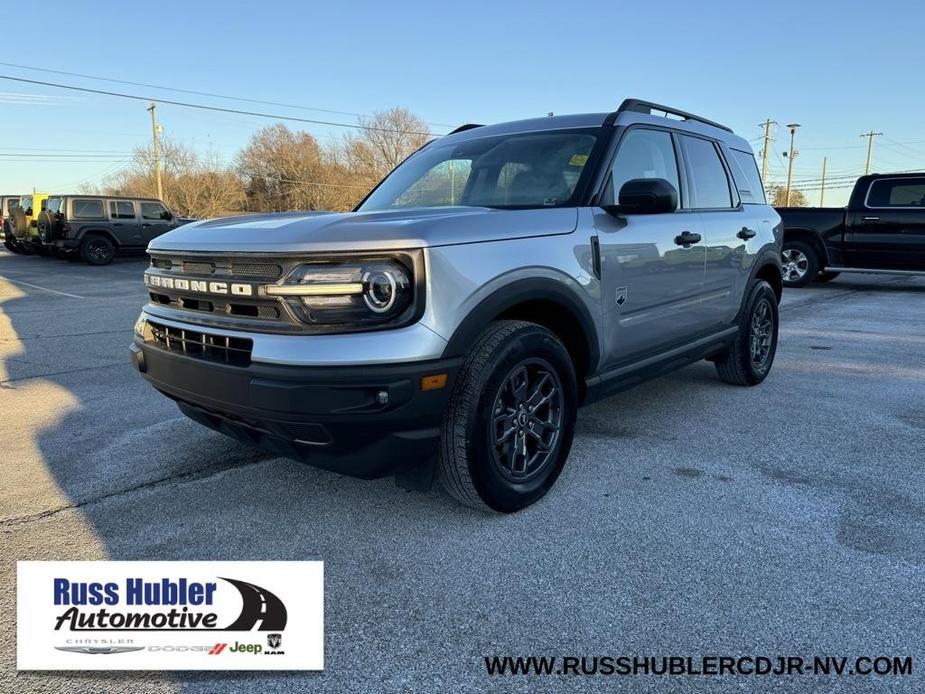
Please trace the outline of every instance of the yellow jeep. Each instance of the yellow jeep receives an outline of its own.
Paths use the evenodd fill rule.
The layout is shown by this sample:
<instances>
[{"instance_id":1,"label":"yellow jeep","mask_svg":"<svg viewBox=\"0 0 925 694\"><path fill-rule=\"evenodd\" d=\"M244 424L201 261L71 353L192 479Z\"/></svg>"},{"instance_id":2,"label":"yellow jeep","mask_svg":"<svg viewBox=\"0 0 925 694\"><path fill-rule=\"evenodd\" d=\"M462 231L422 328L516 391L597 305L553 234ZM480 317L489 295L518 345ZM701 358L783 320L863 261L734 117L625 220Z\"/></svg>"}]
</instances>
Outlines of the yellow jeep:
<instances>
[{"instance_id":1,"label":"yellow jeep","mask_svg":"<svg viewBox=\"0 0 925 694\"><path fill-rule=\"evenodd\" d=\"M44 208L50 194L44 193L32 193L20 196L20 205L10 211L10 224L14 243L18 252L25 254L39 253L45 254L37 228L37 220L40 213Z\"/></svg>"}]
</instances>

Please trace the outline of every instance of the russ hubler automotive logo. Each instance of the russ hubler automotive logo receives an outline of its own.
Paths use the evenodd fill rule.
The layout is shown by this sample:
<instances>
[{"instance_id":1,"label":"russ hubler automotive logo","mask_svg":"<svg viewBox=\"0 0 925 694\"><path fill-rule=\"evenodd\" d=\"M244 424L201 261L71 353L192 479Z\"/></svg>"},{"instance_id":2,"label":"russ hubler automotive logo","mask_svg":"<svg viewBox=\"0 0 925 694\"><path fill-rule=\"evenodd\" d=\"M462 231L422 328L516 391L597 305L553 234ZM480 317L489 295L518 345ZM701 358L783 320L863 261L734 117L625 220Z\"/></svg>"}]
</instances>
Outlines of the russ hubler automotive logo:
<instances>
[{"instance_id":1,"label":"russ hubler automotive logo","mask_svg":"<svg viewBox=\"0 0 925 694\"><path fill-rule=\"evenodd\" d=\"M18 665L21 669L323 669L323 564L319 562L19 562L17 571Z\"/></svg>"},{"instance_id":2,"label":"russ hubler automotive logo","mask_svg":"<svg viewBox=\"0 0 925 694\"><path fill-rule=\"evenodd\" d=\"M53 582L54 604L65 609L56 617L55 630L65 629L74 632L174 630L179 631L280 631L286 628L287 612L284 602L272 592L253 583L224 577L218 579L234 587L240 594L243 603L240 612L229 624L220 623L218 614L212 610L218 585L218 581L200 582L183 578L152 581L137 577L126 578L123 582L85 582L56 577ZM145 611L135 611L132 607L143 607ZM126 609L112 609L123 604Z\"/></svg>"}]
</instances>

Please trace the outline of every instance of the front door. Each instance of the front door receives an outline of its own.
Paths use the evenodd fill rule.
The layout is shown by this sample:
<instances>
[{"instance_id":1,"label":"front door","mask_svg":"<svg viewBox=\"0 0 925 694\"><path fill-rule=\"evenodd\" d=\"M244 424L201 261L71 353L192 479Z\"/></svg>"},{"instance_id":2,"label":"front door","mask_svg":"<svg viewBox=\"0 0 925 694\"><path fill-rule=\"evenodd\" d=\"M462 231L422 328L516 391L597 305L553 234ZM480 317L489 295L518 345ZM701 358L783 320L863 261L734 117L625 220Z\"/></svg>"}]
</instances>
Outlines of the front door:
<instances>
[{"instance_id":1,"label":"front door","mask_svg":"<svg viewBox=\"0 0 925 694\"><path fill-rule=\"evenodd\" d=\"M605 336L604 368L635 360L688 340L700 329L697 307L700 302L704 279L705 246L700 241L700 228L696 215L683 210L661 214L635 214L614 216L594 207L594 222L598 237L602 261L602 302ZM659 178L666 180L680 191L679 169L671 134L667 131L634 126L624 134L616 154L602 204L609 204L619 198L619 189L630 179Z\"/></svg>"},{"instance_id":2,"label":"front door","mask_svg":"<svg viewBox=\"0 0 925 694\"><path fill-rule=\"evenodd\" d=\"M172 229L175 228L176 224L168 210L162 203L153 201L139 201L141 221L141 233L144 244L148 243L155 238Z\"/></svg>"},{"instance_id":3,"label":"front door","mask_svg":"<svg viewBox=\"0 0 925 694\"><path fill-rule=\"evenodd\" d=\"M849 267L872 269L913 270L925 271L925 177L878 178L871 185L862 209L851 211L846 222L845 245L847 263Z\"/></svg>"}]
</instances>

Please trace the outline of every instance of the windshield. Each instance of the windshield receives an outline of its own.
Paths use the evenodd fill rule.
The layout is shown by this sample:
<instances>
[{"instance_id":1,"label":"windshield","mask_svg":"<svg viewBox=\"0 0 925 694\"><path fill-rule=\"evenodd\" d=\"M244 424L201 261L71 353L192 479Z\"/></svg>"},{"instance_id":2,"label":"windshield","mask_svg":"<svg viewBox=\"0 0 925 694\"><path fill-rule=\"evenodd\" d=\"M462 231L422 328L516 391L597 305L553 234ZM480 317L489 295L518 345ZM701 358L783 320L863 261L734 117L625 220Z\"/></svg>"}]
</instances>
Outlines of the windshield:
<instances>
[{"instance_id":1,"label":"windshield","mask_svg":"<svg viewBox=\"0 0 925 694\"><path fill-rule=\"evenodd\" d=\"M427 206L478 206L502 208L528 208L573 206L579 182L599 137L599 129L523 133L473 139L459 143L442 145L435 143L411 157L394 170L360 207L359 211L368 211Z\"/></svg>"}]
</instances>

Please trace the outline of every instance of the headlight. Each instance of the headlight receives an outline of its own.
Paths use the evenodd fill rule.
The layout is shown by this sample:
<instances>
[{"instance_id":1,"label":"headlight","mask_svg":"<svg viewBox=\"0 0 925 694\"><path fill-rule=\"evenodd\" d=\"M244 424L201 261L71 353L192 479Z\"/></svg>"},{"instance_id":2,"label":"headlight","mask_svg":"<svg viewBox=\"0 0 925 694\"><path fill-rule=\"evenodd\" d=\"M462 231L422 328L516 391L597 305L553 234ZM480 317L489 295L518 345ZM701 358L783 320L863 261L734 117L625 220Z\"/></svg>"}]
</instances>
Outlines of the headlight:
<instances>
[{"instance_id":1,"label":"headlight","mask_svg":"<svg viewBox=\"0 0 925 694\"><path fill-rule=\"evenodd\" d=\"M414 263L410 257L406 262L396 258L372 258L365 260L350 260L306 263L295 268L281 284L265 287L268 295L281 297L300 320L315 325L369 327L386 324L391 327L409 322L415 311Z\"/></svg>"}]
</instances>

